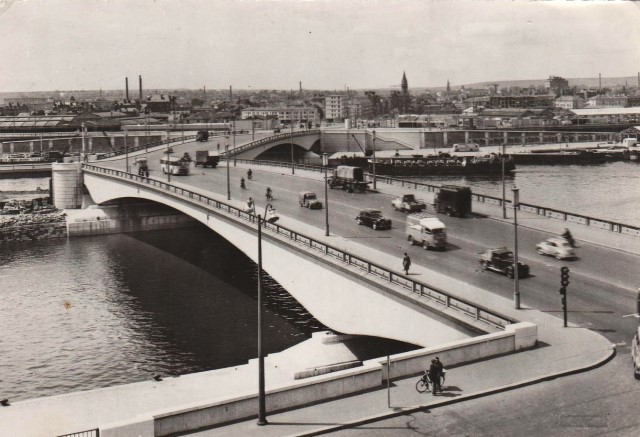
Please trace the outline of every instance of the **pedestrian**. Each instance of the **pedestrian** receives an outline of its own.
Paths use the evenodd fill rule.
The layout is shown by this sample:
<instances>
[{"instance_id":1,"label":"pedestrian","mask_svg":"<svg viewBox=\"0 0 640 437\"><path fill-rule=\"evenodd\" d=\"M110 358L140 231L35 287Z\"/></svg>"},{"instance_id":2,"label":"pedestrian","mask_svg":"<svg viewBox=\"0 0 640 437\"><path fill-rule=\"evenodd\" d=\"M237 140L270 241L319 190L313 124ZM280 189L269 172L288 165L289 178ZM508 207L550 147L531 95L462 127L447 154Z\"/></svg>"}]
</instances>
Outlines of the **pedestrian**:
<instances>
[{"instance_id":1,"label":"pedestrian","mask_svg":"<svg viewBox=\"0 0 640 437\"><path fill-rule=\"evenodd\" d=\"M411 260L407 253L404 253L404 257L402 262L403 266L403 270L404 270L406 275L410 274L409 273L409 269L411 264Z\"/></svg>"},{"instance_id":2,"label":"pedestrian","mask_svg":"<svg viewBox=\"0 0 640 437\"><path fill-rule=\"evenodd\" d=\"M432 395L436 395L437 391L441 391L440 383L441 365L436 359L432 359L428 372L432 385Z\"/></svg>"}]
</instances>

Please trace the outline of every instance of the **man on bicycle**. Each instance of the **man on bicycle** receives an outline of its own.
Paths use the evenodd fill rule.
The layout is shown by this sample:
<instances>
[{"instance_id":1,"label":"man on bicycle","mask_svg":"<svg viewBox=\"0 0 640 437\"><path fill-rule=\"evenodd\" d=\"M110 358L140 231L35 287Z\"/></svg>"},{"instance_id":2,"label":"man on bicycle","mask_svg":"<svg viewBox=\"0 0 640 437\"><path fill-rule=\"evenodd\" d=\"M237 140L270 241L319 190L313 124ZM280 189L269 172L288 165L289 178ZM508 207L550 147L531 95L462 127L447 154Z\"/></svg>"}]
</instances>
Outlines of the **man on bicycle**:
<instances>
[{"instance_id":1,"label":"man on bicycle","mask_svg":"<svg viewBox=\"0 0 640 437\"><path fill-rule=\"evenodd\" d=\"M252 178L252 170L250 169L248 169L247 174L249 180L253 179Z\"/></svg>"},{"instance_id":2,"label":"man on bicycle","mask_svg":"<svg viewBox=\"0 0 640 437\"><path fill-rule=\"evenodd\" d=\"M271 200L273 199L271 187L267 187L266 190L266 198L267 200Z\"/></svg>"}]
</instances>

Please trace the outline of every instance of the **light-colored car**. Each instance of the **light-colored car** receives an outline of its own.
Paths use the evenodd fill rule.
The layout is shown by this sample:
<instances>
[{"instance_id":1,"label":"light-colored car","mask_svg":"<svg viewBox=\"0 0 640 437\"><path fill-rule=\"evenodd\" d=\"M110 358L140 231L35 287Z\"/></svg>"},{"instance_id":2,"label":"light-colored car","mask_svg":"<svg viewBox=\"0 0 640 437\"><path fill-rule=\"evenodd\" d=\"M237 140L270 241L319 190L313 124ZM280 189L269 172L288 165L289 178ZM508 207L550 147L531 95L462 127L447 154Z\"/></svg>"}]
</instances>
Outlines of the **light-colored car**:
<instances>
[{"instance_id":1,"label":"light-colored car","mask_svg":"<svg viewBox=\"0 0 640 437\"><path fill-rule=\"evenodd\" d=\"M536 247L537 252L542 255L548 255L553 256L557 259L564 259L571 258L575 257L575 250L571 246L565 239L559 238L551 238L537 244Z\"/></svg>"},{"instance_id":2,"label":"light-colored car","mask_svg":"<svg viewBox=\"0 0 640 437\"><path fill-rule=\"evenodd\" d=\"M640 326L639 326L633 338L632 343L632 349L631 354L633 362L634 371L634 375L636 379L640 379Z\"/></svg>"}]
</instances>

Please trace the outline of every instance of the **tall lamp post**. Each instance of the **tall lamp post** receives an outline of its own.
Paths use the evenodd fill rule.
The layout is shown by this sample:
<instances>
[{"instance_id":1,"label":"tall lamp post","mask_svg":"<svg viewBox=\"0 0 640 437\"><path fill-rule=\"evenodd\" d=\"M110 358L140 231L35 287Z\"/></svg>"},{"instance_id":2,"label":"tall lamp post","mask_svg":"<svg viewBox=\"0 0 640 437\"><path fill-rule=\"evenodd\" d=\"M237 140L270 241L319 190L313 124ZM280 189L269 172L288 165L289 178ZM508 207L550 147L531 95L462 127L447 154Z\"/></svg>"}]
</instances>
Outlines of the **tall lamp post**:
<instances>
[{"instance_id":1,"label":"tall lamp post","mask_svg":"<svg viewBox=\"0 0 640 437\"><path fill-rule=\"evenodd\" d=\"M376 150L375 146L376 138L376 132L374 129L372 132L372 138L373 136L372 142L373 146L372 165L373 185L373 189L375 190L377 189L376 182Z\"/></svg>"},{"instance_id":2,"label":"tall lamp post","mask_svg":"<svg viewBox=\"0 0 640 437\"><path fill-rule=\"evenodd\" d=\"M513 267L514 277L514 299L515 309L520 309L520 296L519 285L518 242L517 214L517 212L519 205L519 189L515 186L512 187L513 199L513 207L514 229L514 263Z\"/></svg>"},{"instance_id":3,"label":"tall lamp post","mask_svg":"<svg viewBox=\"0 0 640 437\"><path fill-rule=\"evenodd\" d=\"M264 221L260 215L257 216L258 220L258 360L259 376L258 381L259 385L258 389L259 411L257 425L262 426L267 425L266 415L265 382L264 357L262 348L263 334L263 318L262 309L263 305L262 288L262 222L269 223L273 223L280 218L275 214L275 210L271 204L265 205Z\"/></svg>"},{"instance_id":4,"label":"tall lamp post","mask_svg":"<svg viewBox=\"0 0 640 437\"><path fill-rule=\"evenodd\" d=\"M165 164L168 180L166 181L171 182L171 166L169 165L170 161L169 159L170 157L170 153L171 147L170 149L169 131L167 134L167 143L166 156L167 154L166 160L164 166Z\"/></svg>"},{"instance_id":5,"label":"tall lamp post","mask_svg":"<svg viewBox=\"0 0 640 437\"><path fill-rule=\"evenodd\" d=\"M503 141L502 148L502 154L501 158L502 164L502 203L503 215L503 219L507 219L506 210L506 199L505 176L505 157L506 145Z\"/></svg>"},{"instance_id":6,"label":"tall lamp post","mask_svg":"<svg viewBox=\"0 0 640 437\"><path fill-rule=\"evenodd\" d=\"M325 206L325 236L330 236L329 225L329 207L328 190L327 175L328 159L328 155L325 151L323 154L324 179L325 201L326 205Z\"/></svg>"},{"instance_id":7,"label":"tall lamp post","mask_svg":"<svg viewBox=\"0 0 640 437\"><path fill-rule=\"evenodd\" d=\"M290 139L291 159L291 164L292 174L295 174L294 154L292 135L293 133L293 116L290 121L291 122L290 129Z\"/></svg>"},{"instance_id":8,"label":"tall lamp post","mask_svg":"<svg viewBox=\"0 0 640 437\"><path fill-rule=\"evenodd\" d=\"M226 140L225 141L225 150L226 164L227 190L227 200L231 200L230 191L230 175L229 146Z\"/></svg>"}]
</instances>

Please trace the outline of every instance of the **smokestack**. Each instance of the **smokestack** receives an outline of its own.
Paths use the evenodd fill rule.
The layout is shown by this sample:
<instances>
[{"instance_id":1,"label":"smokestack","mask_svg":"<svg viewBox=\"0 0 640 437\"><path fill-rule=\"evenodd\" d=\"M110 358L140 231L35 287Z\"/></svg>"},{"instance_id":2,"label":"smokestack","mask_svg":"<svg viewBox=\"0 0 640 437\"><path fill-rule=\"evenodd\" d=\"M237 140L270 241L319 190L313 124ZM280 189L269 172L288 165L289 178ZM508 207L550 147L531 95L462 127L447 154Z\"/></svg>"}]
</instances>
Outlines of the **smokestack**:
<instances>
[{"instance_id":1,"label":"smokestack","mask_svg":"<svg viewBox=\"0 0 640 437\"><path fill-rule=\"evenodd\" d=\"M603 89L602 88L601 79L601 73L599 73L599 90Z\"/></svg>"},{"instance_id":2,"label":"smokestack","mask_svg":"<svg viewBox=\"0 0 640 437\"><path fill-rule=\"evenodd\" d=\"M141 103L143 99L142 79L141 75L139 75L139 99Z\"/></svg>"},{"instance_id":3,"label":"smokestack","mask_svg":"<svg viewBox=\"0 0 640 437\"><path fill-rule=\"evenodd\" d=\"M637 77L638 87L640 87L640 72L637 73L638 79Z\"/></svg>"},{"instance_id":4,"label":"smokestack","mask_svg":"<svg viewBox=\"0 0 640 437\"><path fill-rule=\"evenodd\" d=\"M229 96L230 102L231 104L233 99L232 94L232 87L230 84L229 89Z\"/></svg>"},{"instance_id":5,"label":"smokestack","mask_svg":"<svg viewBox=\"0 0 640 437\"><path fill-rule=\"evenodd\" d=\"M299 92L301 96L302 94L302 83L300 80L299 85Z\"/></svg>"},{"instance_id":6,"label":"smokestack","mask_svg":"<svg viewBox=\"0 0 640 437\"><path fill-rule=\"evenodd\" d=\"M126 100L129 101L129 92L128 77L125 77L126 96Z\"/></svg>"}]
</instances>

